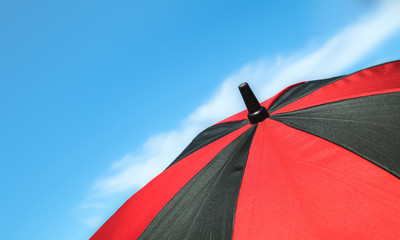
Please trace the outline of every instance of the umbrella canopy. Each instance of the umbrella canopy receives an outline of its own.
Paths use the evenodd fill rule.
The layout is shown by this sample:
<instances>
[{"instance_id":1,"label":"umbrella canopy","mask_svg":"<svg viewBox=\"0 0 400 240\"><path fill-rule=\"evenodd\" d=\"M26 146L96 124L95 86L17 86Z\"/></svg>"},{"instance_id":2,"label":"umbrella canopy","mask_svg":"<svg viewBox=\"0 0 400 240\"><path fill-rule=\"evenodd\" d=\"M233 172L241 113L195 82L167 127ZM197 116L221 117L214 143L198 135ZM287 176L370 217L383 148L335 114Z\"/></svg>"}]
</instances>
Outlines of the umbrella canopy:
<instances>
[{"instance_id":1,"label":"umbrella canopy","mask_svg":"<svg viewBox=\"0 0 400 240\"><path fill-rule=\"evenodd\" d=\"M92 239L296 239L399 239L400 230L400 60L365 69L349 75L314 81L304 82L291 86L260 105L246 83L239 86L248 109L210 127L198 135L168 168L135 194L93 235Z\"/></svg>"}]
</instances>

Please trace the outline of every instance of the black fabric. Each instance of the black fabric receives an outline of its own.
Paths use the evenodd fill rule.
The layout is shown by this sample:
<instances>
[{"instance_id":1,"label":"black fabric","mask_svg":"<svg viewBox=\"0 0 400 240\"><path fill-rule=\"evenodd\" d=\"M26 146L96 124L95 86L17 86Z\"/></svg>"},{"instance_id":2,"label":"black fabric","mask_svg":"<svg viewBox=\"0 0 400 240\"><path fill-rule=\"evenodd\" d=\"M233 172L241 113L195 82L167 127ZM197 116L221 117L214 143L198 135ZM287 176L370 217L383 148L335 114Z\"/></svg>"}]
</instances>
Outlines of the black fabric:
<instances>
[{"instance_id":1,"label":"black fabric","mask_svg":"<svg viewBox=\"0 0 400 240\"><path fill-rule=\"evenodd\" d=\"M247 119L242 121L228 122L214 125L206 129L195 137L192 141L184 150L168 167L168 168L181 160L192 153L217 140L242 127L250 123Z\"/></svg>"},{"instance_id":2,"label":"black fabric","mask_svg":"<svg viewBox=\"0 0 400 240\"><path fill-rule=\"evenodd\" d=\"M346 77L346 75L344 76L340 76L326 79L310 81L304 83L299 85L294 86L289 89L280 95L271 105L268 110L269 113L272 113L277 110L313 92L319 89L320 88L332 83L345 77Z\"/></svg>"},{"instance_id":3,"label":"black fabric","mask_svg":"<svg viewBox=\"0 0 400 240\"><path fill-rule=\"evenodd\" d=\"M234 216L236 209L236 205L244 171L251 143L256 130L256 125L254 125L226 147L175 195L173 199L167 204L153 220L138 239L149 239L160 240L169 239L174 240L191 239L232 239Z\"/></svg>"},{"instance_id":4,"label":"black fabric","mask_svg":"<svg viewBox=\"0 0 400 240\"><path fill-rule=\"evenodd\" d=\"M273 115L270 118L295 128L315 135L330 141L355 153L386 170L399 178L400 178L400 93L396 92L356 98L325 104L296 111Z\"/></svg>"},{"instance_id":5,"label":"black fabric","mask_svg":"<svg viewBox=\"0 0 400 240\"><path fill-rule=\"evenodd\" d=\"M319 89L320 88L351 75L356 74L362 71L373 68L392 63L400 61L395 59L395 61L391 61L384 63L372 66L355 72L351 74L326 79L310 81L293 87L289 89L280 96L278 98L274 103L273 102L268 110L270 114L279 109L305 96Z\"/></svg>"}]
</instances>

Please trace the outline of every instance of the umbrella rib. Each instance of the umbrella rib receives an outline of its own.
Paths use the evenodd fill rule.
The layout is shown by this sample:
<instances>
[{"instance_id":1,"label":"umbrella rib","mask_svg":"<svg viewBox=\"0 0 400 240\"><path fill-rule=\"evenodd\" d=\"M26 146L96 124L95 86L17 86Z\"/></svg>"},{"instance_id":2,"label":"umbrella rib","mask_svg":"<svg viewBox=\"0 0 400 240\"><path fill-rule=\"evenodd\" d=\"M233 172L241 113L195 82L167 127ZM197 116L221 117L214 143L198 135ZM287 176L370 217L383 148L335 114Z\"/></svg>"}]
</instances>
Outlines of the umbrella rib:
<instances>
[{"instance_id":1,"label":"umbrella rib","mask_svg":"<svg viewBox=\"0 0 400 240\"><path fill-rule=\"evenodd\" d=\"M313 119L317 120L336 121L346 122L357 123L362 123L380 126L384 126L392 128L400 128L400 126L383 124L376 123L364 121L351 120L347 119L334 118L322 117L309 117L291 116L280 116L274 115L277 117L272 117L271 115L271 119L276 120L280 119L278 118L293 119Z\"/></svg>"}]
</instances>

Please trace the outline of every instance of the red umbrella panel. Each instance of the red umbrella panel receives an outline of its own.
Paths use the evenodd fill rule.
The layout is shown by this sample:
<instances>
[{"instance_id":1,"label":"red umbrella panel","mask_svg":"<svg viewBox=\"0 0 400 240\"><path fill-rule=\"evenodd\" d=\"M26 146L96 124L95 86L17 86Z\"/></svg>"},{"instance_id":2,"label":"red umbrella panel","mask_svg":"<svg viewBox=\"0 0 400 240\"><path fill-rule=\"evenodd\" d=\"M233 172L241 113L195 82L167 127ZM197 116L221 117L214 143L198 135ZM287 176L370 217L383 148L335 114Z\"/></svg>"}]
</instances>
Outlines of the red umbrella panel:
<instances>
[{"instance_id":1,"label":"red umbrella panel","mask_svg":"<svg viewBox=\"0 0 400 240\"><path fill-rule=\"evenodd\" d=\"M362 70L349 75L314 81L305 82L291 86L269 100L259 104L247 84L243 84L239 87L248 109L216 124L199 134L175 161L164 171L135 194L93 235L91 239L293 239L399 239L400 229L400 61L395 61Z\"/></svg>"}]
</instances>

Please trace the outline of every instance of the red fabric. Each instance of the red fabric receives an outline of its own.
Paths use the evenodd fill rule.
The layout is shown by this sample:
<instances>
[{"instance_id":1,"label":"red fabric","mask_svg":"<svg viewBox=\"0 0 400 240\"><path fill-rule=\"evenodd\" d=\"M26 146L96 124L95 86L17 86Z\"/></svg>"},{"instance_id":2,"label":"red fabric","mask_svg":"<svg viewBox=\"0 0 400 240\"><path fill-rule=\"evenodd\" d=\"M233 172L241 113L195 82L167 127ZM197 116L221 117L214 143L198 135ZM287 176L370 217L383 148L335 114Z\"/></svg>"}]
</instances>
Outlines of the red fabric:
<instances>
[{"instance_id":1,"label":"red fabric","mask_svg":"<svg viewBox=\"0 0 400 240\"><path fill-rule=\"evenodd\" d=\"M137 239L151 221L157 214L190 179L196 174L226 146L248 129L251 125L247 125L193 153L175 164L160 174L130 198L100 229L93 235L91 239L96 240L102 239L106 240L117 239Z\"/></svg>"},{"instance_id":2,"label":"red fabric","mask_svg":"<svg viewBox=\"0 0 400 240\"><path fill-rule=\"evenodd\" d=\"M233 239L308 239L312 240L361 239L367 240L378 239L398 239L400 235L400 180L382 169L353 153L328 141L269 119L259 124L251 146L237 203L234 226ZM93 235L91 239L137 239L157 214L193 176L199 172L217 153L251 126L247 125L193 153L167 169L134 195ZM278 110L274 114L296 110L325 103L351 98L396 91L400 91L400 60L364 70L328 85ZM247 119L247 110L219 122L237 121ZM262 103L267 109L274 100L290 86L274 97Z\"/></svg>"},{"instance_id":3,"label":"red fabric","mask_svg":"<svg viewBox=\"0 0 400 240\"><path fill-rule=\"evenodd\" d=\"M400 91L400 61L396 61L390 63L366 69L355 73L347 77L330 84L282 108L277 110L273 114L288 112L313 106L345 99L365 96L384 93Z\"/></svg>"},{"instance_id":4,"label":"red fabric","mask_svg":"<svg viewBox=\"0 0 400 240\"><path fill-rule=\"evenodd\" d=\"M244 110L234 115L215 124L215 125L218 124L222 123L235 121L239 121L247 119L248 110ZM300 82L295 84L294 84L287 87L274 96L267 100L261 103L261 105L268 109L273 102L283 93L285 92L292 87L298 85L305 83L306 82Z\"/></svg>"},{"instance_id":5,"label":"red fabric","mask_svg":"<svg viewBox=\"0 0 400 240\"><path fill-rule=\"evenodd\" d=\"M238 199L234 226L233 239L312 239L328 240L359 239L367 240L378 239L399 239L400 233L400 180L387 172L355 154L319 137L300 131L273 120L268 119L259 124L251 146Z\"/></svg>"}]
</instances>

